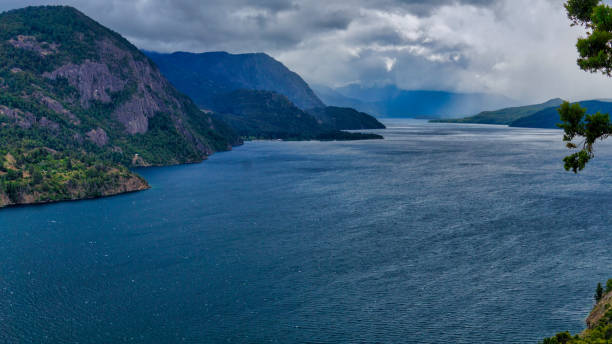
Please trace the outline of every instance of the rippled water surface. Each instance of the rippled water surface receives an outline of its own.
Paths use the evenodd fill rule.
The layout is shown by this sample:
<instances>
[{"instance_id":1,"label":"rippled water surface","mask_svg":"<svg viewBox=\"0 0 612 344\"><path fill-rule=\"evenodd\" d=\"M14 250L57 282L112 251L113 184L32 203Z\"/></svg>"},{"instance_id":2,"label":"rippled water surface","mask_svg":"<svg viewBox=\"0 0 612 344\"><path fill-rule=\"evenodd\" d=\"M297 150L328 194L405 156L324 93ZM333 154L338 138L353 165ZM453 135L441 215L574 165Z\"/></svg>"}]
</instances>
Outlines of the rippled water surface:
<instances>
[{"instance_id":1,"label":"rippled water surface","mask_svg":"<svg viewBox=\"0 0 612 344\"><path fill-rule=\"evenodd\" d=\"M612 187L612 145L600 146L596 160L581 176L563 172L560 161L565 153L559 131L391 121L383 141L341 142L252 142L229 153L216 154L204 164L140 170L154 188L150 191L98 200L0 210L0 343L181 343L289 343L376 343L531 343L562 330L580 331L591 305L595 284L612 276Z\"/></svg>"}]
</instances>

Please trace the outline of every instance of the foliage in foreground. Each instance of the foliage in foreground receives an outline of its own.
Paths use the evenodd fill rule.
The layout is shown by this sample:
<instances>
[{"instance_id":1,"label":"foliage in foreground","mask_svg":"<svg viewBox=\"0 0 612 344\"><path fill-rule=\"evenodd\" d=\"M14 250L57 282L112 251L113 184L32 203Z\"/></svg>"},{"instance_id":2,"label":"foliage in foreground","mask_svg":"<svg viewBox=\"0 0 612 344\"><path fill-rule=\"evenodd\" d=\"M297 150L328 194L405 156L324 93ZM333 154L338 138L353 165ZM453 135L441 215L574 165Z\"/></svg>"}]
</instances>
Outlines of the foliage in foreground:
<instances>
[{"instance_id":1,"label":"foliage in foreground","mask_svg":"<svg viewBox=\"0 0 612 344\"><path fill-rule=\"evenodd\" d=\"M565 4L567 14L573 25L584 26L587 30L587 36L578 40L576 46L579 53L578 64L580 68L591 73L600 72L610 77L612 73L612 8L598 0L568 0ZM586 115L586 110L577 105L571 105L565 102L559 110L560 115L563 122L560 126L565 131L564 140L568 148L579 150L564 159L566 170L571 170L575 173L584 169L586 165L594 156L593 146L596 141L608 138L612 131L612 126L608 114L597 113L593 115ZM580 141L576 144L574 140Z\"/></svg>"}]
</instances>

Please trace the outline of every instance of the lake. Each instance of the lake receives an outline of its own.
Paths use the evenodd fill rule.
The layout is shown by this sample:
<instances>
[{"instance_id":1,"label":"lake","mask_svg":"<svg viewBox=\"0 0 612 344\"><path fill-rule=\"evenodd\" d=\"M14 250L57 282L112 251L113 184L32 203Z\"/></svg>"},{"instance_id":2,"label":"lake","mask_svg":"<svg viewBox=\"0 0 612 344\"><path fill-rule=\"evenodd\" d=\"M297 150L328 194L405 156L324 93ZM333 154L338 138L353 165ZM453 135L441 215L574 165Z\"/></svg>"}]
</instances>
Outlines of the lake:
<instances>
[{"instance_id":1,"label":"lake","mask_svg":"<svg viewBox=\"0 0 612 344\"><path fill-rule=\"evenodd\" d=\"M480 125L436 124L406 120L387 121L385 140L346 142L250 142L232 152L216 154L202 164L138 170L151 183L152 190L104 199L0 210L0 342L11 343L357 343L532 343L560 331L580 332L592 304L596 284L612 277L612 211L612 144L598 145L597 157L581 175L564 172L561 160L566 153L559 130L539 130Z\"/></svg>"}]
</instances>

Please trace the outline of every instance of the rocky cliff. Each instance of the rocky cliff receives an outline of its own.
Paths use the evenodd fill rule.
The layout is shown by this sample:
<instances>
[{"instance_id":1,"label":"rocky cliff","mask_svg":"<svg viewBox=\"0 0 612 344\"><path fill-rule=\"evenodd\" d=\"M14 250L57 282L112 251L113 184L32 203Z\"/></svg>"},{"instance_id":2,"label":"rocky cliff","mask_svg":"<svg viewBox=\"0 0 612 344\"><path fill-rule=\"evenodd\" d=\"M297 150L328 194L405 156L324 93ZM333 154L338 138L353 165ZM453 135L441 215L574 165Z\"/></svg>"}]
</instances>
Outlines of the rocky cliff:
<instances>
[{"instance_id":1,"label":"rocky cliff","mask_svg":"<svg viewBox=\"0 0 612 344\"><path fill-rule=\"evenodd\" d=\"M228 126L198 109L190 99L179 92L164 78L154 63L120 35L102 26L75 9L63 6L40 6L0 13L0 205L32 203L103 196L147 188L146 182L127 169L131 166L176 164L201 161L216 151L230 149L232 145L240 144L238 137Z\"/></svg>"}]
</instances>

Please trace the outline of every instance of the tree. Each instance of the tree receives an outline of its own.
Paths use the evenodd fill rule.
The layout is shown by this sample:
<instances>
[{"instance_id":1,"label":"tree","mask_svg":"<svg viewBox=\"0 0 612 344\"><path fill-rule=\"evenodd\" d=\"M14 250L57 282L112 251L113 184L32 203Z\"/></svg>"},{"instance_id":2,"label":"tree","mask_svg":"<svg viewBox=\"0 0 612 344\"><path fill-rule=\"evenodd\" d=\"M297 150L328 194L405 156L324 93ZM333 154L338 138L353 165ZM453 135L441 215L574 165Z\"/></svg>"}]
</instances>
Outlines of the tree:
<instances>
[{"instance_id":1,"label":"tree","mask_svg":"<svg viewBox=\"0 0 612 344\"><path fill-rule=\"evenodd\" d=\"M568 17L574 25L583 26L587 31L586 37L578 39L576 46L579 53L578 66L583 70L593 73L600 72L608 76L612 76L612 8L598 0L568 0L565 4ZM593 146L597 140L607 139L612 133L612 125L608 114L597 113L592 115L587 115L586 110L578 104L570 104L566 102L558 110L563 123L559 125L565 132L563 140L567 142L566 146L570 149L579 149L579 151L564 158L565 170L571 170L575 173L583 169L594 156ZM574 140L583 140L579 143L574 143Z\"/></svg>"},{"instance_id":2,"label":"tree","mask_svg":"<svg viewBox=\"0 0 612 344\"><path fill-rule=\"evenodd\" d=\"M605 292L607 293L612 292L612 279L608 279L606 283L606 287Z\"/></svg>"},{"instance_id":3,"label":"tree","mask_svg":"<svg viewBox=\"0 0 612 344\"><path fill-rule=\"evenodd\" d=\"M598 302L600 301L603 295L603 288L601 283L598 283L597 285L596 292L594 298L595 296L595 301Z\"/></svg>"}]
</instances>

